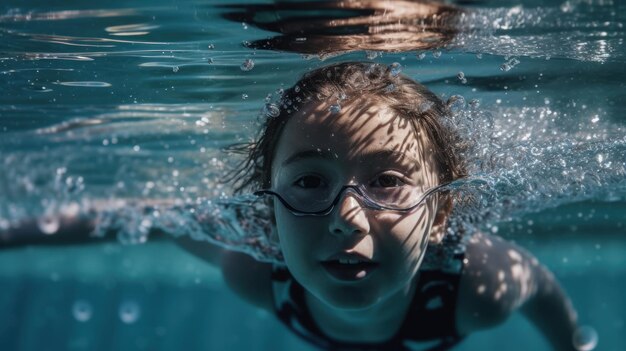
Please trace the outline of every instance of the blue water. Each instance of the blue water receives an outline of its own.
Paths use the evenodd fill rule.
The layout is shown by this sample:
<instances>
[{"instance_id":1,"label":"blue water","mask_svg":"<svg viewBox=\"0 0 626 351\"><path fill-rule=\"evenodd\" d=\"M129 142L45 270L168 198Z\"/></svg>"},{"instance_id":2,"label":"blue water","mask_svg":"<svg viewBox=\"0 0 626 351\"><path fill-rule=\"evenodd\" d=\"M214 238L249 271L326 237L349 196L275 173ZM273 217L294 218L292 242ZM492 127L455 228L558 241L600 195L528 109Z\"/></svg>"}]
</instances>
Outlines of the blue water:
<instances>
[{"instance_id":1,"label":"blue water","mask_svg":"<svg viewBox=\"0 0 626 351\"><path fill-rule=\"evenodd\" d=\"M481 220L481 229L500 235L529 249L553 271L571 297L583 324L594 326L599 336L598 350L626 350L624 331L626 272L626 122L624 100L626 50L623 45L626 7L622 2L606 0L538 2L489 1L469 6L470 14L458 21L465 31L439 49L376 54L361 51L323 57L249 48L245 43L277 35L252 25L223 19L225 1L160 1L156 2L112 1L102 5L73 1L4 1L0 6L0 188L0 230L28 218L50 215L67 208L87 212L95 203L127 200L121 207L129 215L119 223L102 222L123 229L118 241L65 246L20 246L0 249L0 345L2 350L76 350L264 349L311 350L270 316L244 304L225 288L218 272L161 238L142 237L142 217L128 204L138 199L167 199L184 203L227 198L232 190L218 183L224 169L236 161L220 148L254 137L266 97L276 100L277 90L291 86L306 69L346 60L372 60L386 64L399 63L403 73L418 80L446 99L461 95L466 103L457 103L459 128L475 143L471 173L488 185L485 204L471 208ZM498 328L471 336L458 350L493 349L548 349L539 332L517 315ZM169 213L183 223L175 231L192 231L183 213ZM255 63L249 71L241 68L247 59Z\"/></svg>"}]
</instances>

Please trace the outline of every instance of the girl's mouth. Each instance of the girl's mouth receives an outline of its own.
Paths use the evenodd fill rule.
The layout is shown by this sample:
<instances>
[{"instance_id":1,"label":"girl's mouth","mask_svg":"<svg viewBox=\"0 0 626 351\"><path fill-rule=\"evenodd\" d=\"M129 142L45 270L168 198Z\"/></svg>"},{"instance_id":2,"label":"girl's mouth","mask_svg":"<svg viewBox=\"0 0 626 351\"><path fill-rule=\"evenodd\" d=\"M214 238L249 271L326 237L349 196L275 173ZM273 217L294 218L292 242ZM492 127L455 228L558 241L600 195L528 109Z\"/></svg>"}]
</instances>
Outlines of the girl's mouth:
<instances>
[{"instance_id":1,"label":"girl's mouth","mask_svg":"<svg viewBox=\"0 0 626 351\"><path fill-rule=\"evenodd\" d=\"M329 274L336 279L342 281L355 281L363 279L367 277L378 267L378 263L370 261L364 261L357 259L343 259L330 260L321 262L322 265Z\"/></svg>"}]
</instances>

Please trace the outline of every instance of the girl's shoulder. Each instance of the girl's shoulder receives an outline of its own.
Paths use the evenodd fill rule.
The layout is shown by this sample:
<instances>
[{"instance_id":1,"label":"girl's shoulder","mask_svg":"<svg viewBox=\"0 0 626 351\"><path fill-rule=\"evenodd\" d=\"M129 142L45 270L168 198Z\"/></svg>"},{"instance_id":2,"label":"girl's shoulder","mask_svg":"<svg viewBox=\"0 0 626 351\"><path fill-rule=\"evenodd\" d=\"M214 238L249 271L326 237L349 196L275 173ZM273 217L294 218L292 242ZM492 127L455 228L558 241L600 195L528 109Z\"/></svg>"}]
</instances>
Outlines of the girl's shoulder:
<instances>
[{"instance_id":1,"label":"girl's shoulder","mask_svg":"<svg viewBox=\"0 0 626 351\"><path fill-rule=\"evenodd\" d=\"M467 246L462 274L459 285L459 292L457 304L457 329L462 333L466 333L495 326L503 322L529 298L533 293L535 267L539 265L538 261L529 253L520 247L499 237L478 233L470 241Z\"/></svg>"},{"instance_id":2,"label":"girl's shoulder","mask_svg":"<svg viewBox=\"0 0 626 351\"><path fill-rule=\"evenodd\" d=\"M271 276L272 278L272 264L258 261L246 254L234 251L225 251L222 255L220 264L224 280L226 284L234 293L247 302L254 306L271 312L274 308Z\"/></svg>"}]
</instances>

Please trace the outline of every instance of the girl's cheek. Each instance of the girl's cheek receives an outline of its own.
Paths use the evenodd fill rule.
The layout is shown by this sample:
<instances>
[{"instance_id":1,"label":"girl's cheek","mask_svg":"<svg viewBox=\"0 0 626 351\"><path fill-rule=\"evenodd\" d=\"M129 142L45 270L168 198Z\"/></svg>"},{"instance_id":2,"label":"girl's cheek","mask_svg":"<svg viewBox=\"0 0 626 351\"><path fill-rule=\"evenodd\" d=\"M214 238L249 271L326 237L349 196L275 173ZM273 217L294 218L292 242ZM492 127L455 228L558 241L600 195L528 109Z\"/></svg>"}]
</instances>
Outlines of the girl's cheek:
<instances>
[{"instance_id":1,"label":"girl's cheek","mask_svg":"<svg viewBox=\"0 0 626 351\"><path fill-rule=\"evenodd\" d=\"M374 216L375 224L379 226L389 228L393 228L401 226L408 226L413 227L428 218L426 211L422 210L419 210L414 212L408 213L402 213L387 211L389 212L382 212Z\"/></svg>"}]
</instances>

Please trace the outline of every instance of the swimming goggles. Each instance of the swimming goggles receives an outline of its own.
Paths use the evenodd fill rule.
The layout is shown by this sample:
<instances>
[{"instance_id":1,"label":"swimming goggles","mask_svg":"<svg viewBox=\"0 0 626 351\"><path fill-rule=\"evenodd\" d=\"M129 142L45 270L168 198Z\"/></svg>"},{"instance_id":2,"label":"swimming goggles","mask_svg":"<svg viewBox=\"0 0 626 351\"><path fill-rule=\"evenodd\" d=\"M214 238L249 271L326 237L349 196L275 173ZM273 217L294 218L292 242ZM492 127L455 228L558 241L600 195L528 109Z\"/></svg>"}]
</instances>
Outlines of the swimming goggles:
<instances>
[{"instance_id":1,"label":"swimming goggles","mask_svg":"<svg viewBox=\"0 0 626 351\"><path fill-rule=\"evenodd\" d=\"M297 216L325 216L332 212L334 208L340 201L344 192L353 194L360 202L361 206L376 210L387 210L404 212L408 212L419 206L430 195L439 190L447 184L443 184L429 189L426 191L419 191L414 187L407 187L407 189L395 189L400 187L383 188L387 190L374 191L362 185L345 185L340 188L336 196L328 196L335 192L320 191L319 189L302 191L277 191L270 189L265 189L254 192L254 195L259 196L269 195L274 196L293 214Z\"/></svg>"}]
</instances>

